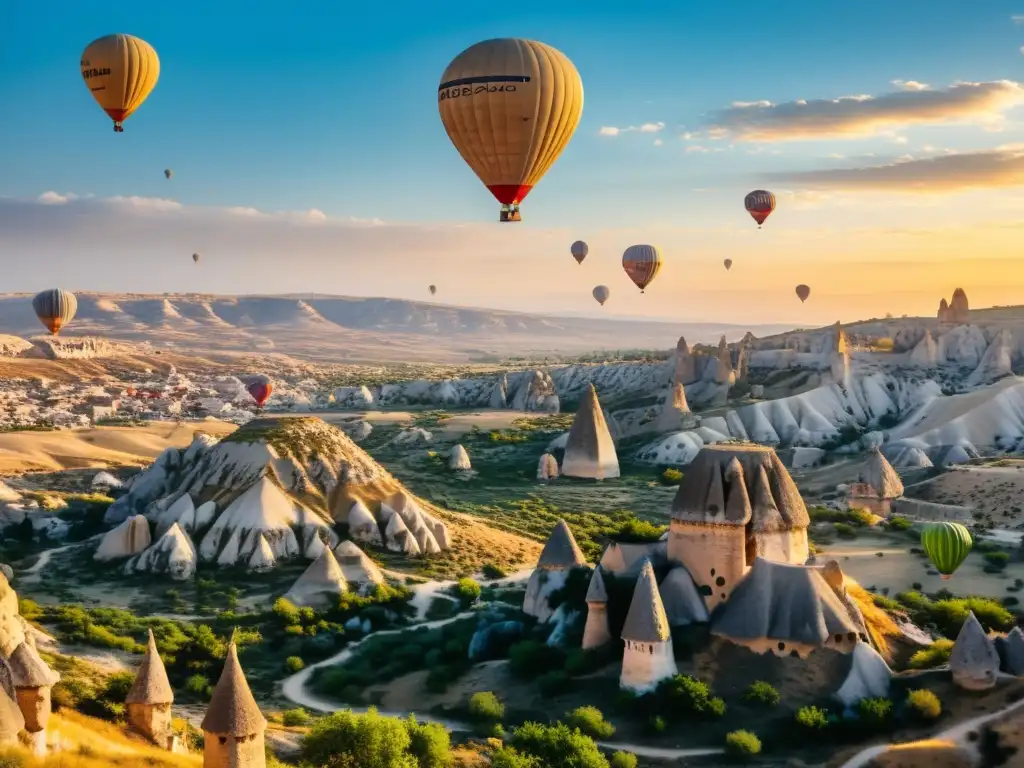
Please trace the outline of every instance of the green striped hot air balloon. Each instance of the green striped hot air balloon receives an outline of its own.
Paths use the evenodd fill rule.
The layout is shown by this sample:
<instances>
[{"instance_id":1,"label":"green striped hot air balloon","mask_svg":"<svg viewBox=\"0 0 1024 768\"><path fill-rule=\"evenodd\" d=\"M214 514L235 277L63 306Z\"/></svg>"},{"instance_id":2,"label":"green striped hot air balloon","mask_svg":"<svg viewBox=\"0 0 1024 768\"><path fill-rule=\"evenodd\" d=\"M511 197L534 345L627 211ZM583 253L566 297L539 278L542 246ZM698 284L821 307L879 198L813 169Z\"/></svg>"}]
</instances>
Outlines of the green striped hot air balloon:
<instances>
[{"instance_id":1,"label":"green striped hot air balloon","mask_svg":"<svg viewBox=\"0 0 1024 768\"><path fill-rule=\"evenodd\" d=\"M950 522L942 522L927 525L922 532L921 539L922 546L929 558L944 580L948 580L962 563L972 548L973 542L969 531L961 524Z\"/></svg>"}]
</instances>

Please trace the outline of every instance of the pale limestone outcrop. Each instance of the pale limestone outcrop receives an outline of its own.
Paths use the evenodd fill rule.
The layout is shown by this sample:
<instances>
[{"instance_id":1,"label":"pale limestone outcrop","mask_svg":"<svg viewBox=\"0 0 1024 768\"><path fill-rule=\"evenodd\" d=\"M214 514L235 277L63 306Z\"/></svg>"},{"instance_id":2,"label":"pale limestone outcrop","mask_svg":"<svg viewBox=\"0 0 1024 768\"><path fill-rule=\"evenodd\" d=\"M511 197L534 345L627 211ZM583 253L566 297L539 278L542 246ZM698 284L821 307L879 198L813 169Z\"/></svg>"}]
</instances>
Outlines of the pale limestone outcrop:
<instances>
[{"instance_id":1,"label":"pale limestone outcrop","mask_svg":"<svg viewBox=\"0 0 1024 768\"><path fill-rule=\"evenodd\" d=\"M995 686L997 676L999 672L1000 660L994 642L988 637L972 610L964 622L954 644L949 663L954 683L965 690L974 691L986 690Z\"/></svg>"},{"instance_id":2,"label":"pale limestone outcrop","mask_svg":"<svg viewBox=\"0 0 1024 768\"><path fill-rule=\"evenodd\" d=\"M970 387L988 384L1013 374L1012 362L1013 350L1013 336L1009 329L1003 328L993 339L975 369L968 377L965 383Z\"/></svg>"},{"instance_id":3,"label":"pale limestone outcrop","mask_svg":"<svg viewBox=\"0 0 1024 768\"><path fill-rule=\"evenodd\" d=\"M936 342L930 331L926 329L924 335L918 343L913 348L909 355L909 362L913 365L923 368L933 368L939 365L942 361L940 354L939 346Z\"/></svg>"},{"instance_id":4,"label":"pale limestone outcrop","mask_svg":"<svg viewBox=\"0 0 1024 768\"><path fill-rule=\"evenodd\" d=\"M362 595L369 594L377 584L383 584L385 580L380 568L352 541L341 541L333 551L336 559L342 570L343 577L350 588L354 588Z\"/></svg>"},{"instance_id":5,"label":"pale limestone outcrop","mask_svg":"<svg viewBox=\"0 0 1024 768\"><path fill-rule=\"evenodd\" d=\"M285 595L286 599L299 606L307 606L317 608L326 608L336 605L339 596L348 590L348 585L341 567L332 551L325 547L319 557L308 567Z\"/></svg>"},{"instance_id":6,"label":"pale limestone outcrop","mask_svg":"<svg viewBox=\"0 0 1024 768\"><path fill-rule=\"evenodd\" d=\"M449 469L456 471L467 471L472 469L470 458L464 446L460 444L456 444L451 450L448 465Z\"/></svg>"},{"instance_id":7,"label":"pale limestone outcrop","mask_svg":"<svg viewBox=\"0 0 1024 768\"><path fill-rule=\"evenodd\" d=\"M684 337L680 337L676 347L673 383L685 385L692 383L698 380L695 360Z\"/></svg>"},{"instance_id":8,"label":"pale limestone outcrop","mask_svg":"<svg viewBox=\"0 0 1024 768\"><path fill-rule=\"evenodd\" d=\"M94 559L98 561L106 561L130 557L140 554L152 544L149 522L143 515L137 515L129 518L115 528L104 535L94 555Z\"/></svg>"},{"instance_id":9,"label":"pale limestone outcrop","mask_svg":"<svg viewBox=\"0 0 1024 768\"><path fill-rule=\"evenodd\" d=\"M549 596L563 586L569 573L573 568L586 567L586 561L571 532L564 520L559 520L542 551L537 565L528 582L523 605L523 612L536 618L541 622L545 622L554 614L548 602Z\"/></svg>"},{"instance_id":10,"label":"pale limestone outcrop","mask_svg":"<svg viewBox=\"0 0 1024 768\"><path fill-rule=\"evenodd\" d=\"M196 549L190 537L176 522L168 531L146 550L129 561L125 568L126 573L138 572L157 573L167 573L173 580L187 580L194 576L197 564L197 554Z\"/></svg>"},{"instance_id":11,"label":"pale limestone outcrop","mask_svg":"<svg viewBox=\"0 0 1024 768\"><path fill-rule=\"evenodd\" d=\"M538 480L546 481L558 478L559 474L559 466L556 458L550 453L545 453L540 458L538 462L537 475Z\"/></svg>"},{"instance_id":12,"label":"pale limestone outcrop","mask_svg":"<svg viewBox=\"0 0 1024 768\"><path fill-rule=\"evenodd\" d=\"M835 695L846 707L853 707L864 698L888 698L892 675L892 671L878 652L867 643L862 642L855 646L852 655L852 664L846 680Z\"/></svg>"},{"instance_id":13,"label":"pale limestone outcrop","mask_svg":"<svg viewBox=\"0 0 1024 768\"><path fill-rule=\"evenodd\" d=\"M594 568L586 596L587 610L587 615L581 647L585 650L600 648L611 642L611 637L607 612L608 597L600 566Z\"/></svg>"},{"instance_id":14,"label":"pale limestone outcrop","mask_svg":"<svg viewBox=\"0 0 1024 768\"><path fill-rule=\"evenodd\" d=\"M352 505L349 511L347 519L349 534L354 540L371 545L382 546L383 542L379 526L373 515L363 503L357 500Z\"/></svg>"}]
</instances>

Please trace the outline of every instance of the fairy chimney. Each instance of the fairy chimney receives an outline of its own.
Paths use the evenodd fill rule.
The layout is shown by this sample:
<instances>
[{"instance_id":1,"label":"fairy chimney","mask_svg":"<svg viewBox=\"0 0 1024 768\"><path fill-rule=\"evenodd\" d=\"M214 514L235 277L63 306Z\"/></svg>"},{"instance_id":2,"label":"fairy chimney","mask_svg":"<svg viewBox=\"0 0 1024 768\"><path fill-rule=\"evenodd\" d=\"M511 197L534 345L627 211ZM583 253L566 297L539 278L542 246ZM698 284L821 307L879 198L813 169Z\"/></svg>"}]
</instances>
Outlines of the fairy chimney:
<instances>
[{"instance_id":1,"label":"fairy chimney","mask_svg":"<svg viewBox=\"0 0 1024 768\"><path fill-rule=\"evenodd\" d=\"M949 306L946 298L941 298L937 314L937 318L940 324L949 322Z\"/></svg>"},{"instance_id":2,"label":"fairy chimney","mask_svg":"<svg viewBox=\"0 0 1024 768\"><path fill-rule=\"evenodd\" d=\"M582 650L596 649L608 644L611 640L607 611L608 597L600 566L594 568L586 596L587 614L582 643Z\"/></svg>"},{"instance_id":3,"label":"fairy chimney","mask_svg":"<svg viewBox=\"0 0 1024 768\"><path fill-rule=\"evenodd\" d=\"M782 563L804 564L809 554L807 534L809 519L804 503L794 482L773 449L759 445L721 444L702 448L689 466L673 502L668 544L668 560L685 566L705 597L709 611L728 598L758 557Z\"/></svg>"},{"instance_id":4,"label":"fairy chimney","mask_svg":"<svg viewBox=\"0 0 1024 768\"><path fill-rule=\"evenodd\" d=\"M159 654L153 633L150 628L147 649L141 665L126 699L128 724L134 729L160 746L165 746L171 733L171 708L174 698L164 665Z\"/></svg>"},{"instance_id":5,"label":"fairy chimney","mask_svg":"<svg viewBox=\"0 0 1024 768\"><path fill-rule=\"evenodd\" d=\"M0 747L17 746L19 733L25 726L25 721L17 702L10 669L4 657L0 654Z\"/></svg>"},{"instance_id":6,"label":"fairy chimney","mask_svg":"<svg viewBox=\"0 0 1024 768\"><path fill-rule=\"evenodd\" d=\"M615 444L601 408L595 388L591 383L583 396L579 409L575 416L566 444L561 470L562 475L570 477L600 479L620 477L620 473Z\"/></svg>"},{"instance_id":7,"label":"fairy chimney","mask_svg":"<svg viewBox=\"0 0 1024 768\"><path fill-rule=\"evenodd\" d=\"M969 322L969 303L965 291L961 288L957 288L954 292L949 307L950 322L960 325L965 324Z\"/></svg>"},{"instance_id":8,"label":"fairy chimney","mask_svg":"<svg viewBox=\"0 0 1024 768\"><path fill-rule=\"evenodd\" d=\"M204 768L266 768L265 747L265 731L267 724L254 699L238 659L236 645L232 642L229 647L228 653L221 676L213 692L209 706L201 725L204 735Z\"/></svg>"},{"instance_id":9,"label":"fairy chimney","mask_svg":"<svg viewBox=\"0 0 1024 768\"><path fill-rule=\"evenodd\" d=\"M34 647L24 640L18 646L9 659L12 681L15 690L17 702L25 721L25 729L38 743L45 731L51 711L51 688L60 680L60 676L43 661Z\"/></svg>"},{"instance_id":10,"label":"fairy chimney","mask_svg":"<svg viewBox=\"0 0 1024 768\"><path fill-rule=\"evenodd\" d=\"M697 381L696 368L695 360L684 337L680 337L677 344L675 358L674 379L673 383L685 385Z\"/></svg>"},{"instance_id":11,"label":"fairy chimney","mask_svg":"<svg viewBox=\"0 0 1024 768\"><path fill-rule=\"evenodd\" d=\"M889 515L892 500L903 496L904 486L899 476L877 446L871 446L865 466L858 478L858 482L851 484L846 501L848 508L866 509L879 516Z\"/></svg>"},{"instance_id":12,"label":"fairy chimney","mask_svg":"<svg viewBox=\"0 0 1024 768\"><path fill-rule=\"evenodd\" d=\"M621 636L625 643L625 649L619 687L639 693L644 693L655 689L661 680L674 676L678 672L674 657L671 633L667 616L660 595L652 565L649 560L644 563L637 582Z\"/></svg>"},{"instance_id":13,"label":"fairy chimney","mask_svg":"<svg viewBox=\"0 0 1024 768\"><path fill-rule=\"evenodd\" d=\"M724 334L720 339L717 357L716 382L720 384L725 384L731 386L735 383L735 375L732 364L732 357Z\"/></svg>"},{"instance_id":14,"label":"fairy chimney","mask_svg":"<svg viewBox=\"0 0 1024 768\"><path fill-rule=\"evenodd\" d=\"M528 581L523 606L523 612L536 618L541 622L547 621L554 613L548 602L549 595L563 586L571 570L587 567L586 560L565 521L559 520L550 537L542 550L537 566Z\"/></svg>"}]
</instances>

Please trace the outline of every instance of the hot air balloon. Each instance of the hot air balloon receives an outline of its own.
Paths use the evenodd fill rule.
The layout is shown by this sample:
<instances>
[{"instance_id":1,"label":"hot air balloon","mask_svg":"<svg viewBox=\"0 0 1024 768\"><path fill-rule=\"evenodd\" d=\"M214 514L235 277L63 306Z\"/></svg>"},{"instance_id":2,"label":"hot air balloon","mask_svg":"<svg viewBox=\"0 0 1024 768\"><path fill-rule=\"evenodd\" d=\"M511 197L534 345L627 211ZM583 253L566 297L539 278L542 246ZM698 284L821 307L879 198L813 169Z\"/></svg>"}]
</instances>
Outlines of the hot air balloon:
<instances>
[{"instance_id":1,"label":"hot air balloon","mask_svg":"<svg viewBox=\"0 0 1024 768\"><path fill-rule=\"evenodd\" d=\"M571 246L571 253L578 264L582 264L583 260L587 257L589 250L588 245L582 241L575 241Z\"/></svg>"},{"instance_id":2,"label":"hot air balloon","mask_svg":"<svg viewBox=\"0 0 1024 768\"><path fill-rule=\"evenodd\" d=\"M170 169L166 169L165 168L164 173L166 179L170 179L173 175L173 171Z\"/></svg>"},{"instance_id":3,"label":"hot air balloon","mask_svg":"<svg viewBox=\"0 0 1024 768\"><path fill-rule=\"evenodd\" d=\"M200 261L201 255L198 253L193 253L192 258L195 263L197 263Z\"/></svg>"},{"instance_id":4,"label":"hot air balloon","mask_svg":"<svg viewBox=\"0 0 1024 768\"><path fill-rule=\"evenodd\" d=\"M744 203L747 211L760 227L776 208L776 199L773 193L763 190L755 190L746 195Z\"/></svg>"},{"instance_id":5,"label":"hot air balloon","mask_svg":"<svg viewBox=\"0 0 1024 768\"><path fill-rule=\"evenodd\" d=\"M549 169L568 143L580 121L583 105L583 87L578 72L570 60L558 50L539 42L515 38L485 40L464 50L446 68L438 88L438 107L445 130L461 156L501 204L500 222L521 221L519 205Z\"/></svg>"},{"instance_id":6,"label":"hot air balloon","mask_svg":"<svg viewBox=\"0 0 1024 768\"><path fill-rule=\"evenodd\" d=\"M256 402L257 406L262 408L273 392L273 385L270 378L262 373L249 378L246 385L246 389Z\"/></svg>"},{"instance_id":7,"label":"hot air balloon","mask_svg":"<svg viewBox=\"0 0 1024 768\"><path fill-rule=\"evenodd\" d=\"M810 288L804 284L800 284L795 288L796 295L800 298L801 302L805 302L809 296L810 292Z\"/></svg>"},{"instance_id":8,"label":"hot air balloon","mask_svg":"<svg viewBox=\"0 0 1024 768\"><path fill-rule=\"evenodd\" d=\"M726 258L723 263L727 271L730 270L733 263L732 259L728 258Z\"/></svg>"},{"instance_id":9,"label":"hot air balloon","mask_svg":"<svg viewBox=\"0 0 1024 768\"><path fill-rule=\"evenodd\" d=\"M144 102L155 86L159 77L160 65L156 52L148 43L134 36L122 34L115 34L99 38L88 45L81 56L80 66L82 76L93 97L114 122L114 132L123 132L123 122Z\"/></svg>"},{"instance_id":10,"label":"hot air balloon","mask_svg":"<svg viewBox=\"0 0 1024 768\"><path fill-rule=\"evenodd\" d=\"M921 539L922 547L932 563L939 572L944 580L948 580L962 563L973 546L973 542L969 532L962 524L950 522L928 524L922 532Z\"/></svg>"},{"instance_id":11,"label":"hot air balloon","mask_svg":"<svg viewBox=\"0 0 1024 768\"><path fill-rule=\"evenodd\" d=\"M645 288L654 280L662 265L662 257L660 251L656 246L648 245L633 245L626 249L623 255L622 262L623 268L632 281L640 288L643 294Z\"/></svg>"},{"instance_id":12,"label":"hot air balloon","mask_svg":"<svg viewBox=\"0 0 1024 768\"><path fill-rule=\"evenodd\" d=\"M51 334L55 335L73 319L77 310L77 300L73 293L60 289L52 289L40 292L33 298L32 306L39 319Z\"/></svg>"},{"instance_id":13,"label":"hot air balloon","mask_svg":"<svg viewBox=\"0 0 1024 768\"><path fill-rule=\"evenodd\" d=\"M599 285L593 289L592 294L595 299L603 306L610 296L610 290L607 286Z\"/></svg>"},{"instance_id":14,"label":"hot air balloon","mask_svg":"<svg viewBox=\"0 0 1024 768\"><path fill-rule=\"evenodd\" d=\"M435 285L430 285L429 288L431 295L435 295L437 291L437 289Z\"/></svg>"}]
</instances>

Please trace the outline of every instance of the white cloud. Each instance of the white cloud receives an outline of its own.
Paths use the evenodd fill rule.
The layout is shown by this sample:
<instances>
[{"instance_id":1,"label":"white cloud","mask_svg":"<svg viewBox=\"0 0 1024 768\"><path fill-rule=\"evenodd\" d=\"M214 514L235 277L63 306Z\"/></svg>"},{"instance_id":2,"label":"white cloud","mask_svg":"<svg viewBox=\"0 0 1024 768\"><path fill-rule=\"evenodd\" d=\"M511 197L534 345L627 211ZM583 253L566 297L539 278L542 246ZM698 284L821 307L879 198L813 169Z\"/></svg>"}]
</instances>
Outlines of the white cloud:
<instances>
[{"instance_id":1,"label":"white cloud","mask_svg":"<svg viewBox=\"0 0 1024 768\"><path fill-rule=\"evenodd\" d=\"M903 82L904 89L875 97L866 95L846 96L833 99L798 100L778 104L765 101L739 102L717 113L708 129L711 139L729 136L738 141L777 142L795 140L842 138L860 138L882 135L907 126L964 123L977 123L994 130L1002 125L1004 111L1024 103L1024 88L1017 82L1001 80L986 82L959 82L943 89L905 89L911 81Z\"/></svg>"},{"instance_id":2,"label":"white cloud","mask_svg":"<svg viewBox=\"0 0 1024 768\"><path fill-rule=\"evenodd\" d=\"M660 139L655 139L654 143L653 141L654 146L659 146L657 147L663 146L664 143L662 139L658 138Z\"/></svg>"},{"instance_id":3,"label":"white cloud","mask_svg":"<svg viewBox=\"0 0 1024 768\"><path fill-rule=\"evenodd\" d=\"M1019 25L1024 24L1024 14L1016 14L1011 16L1012 23Z\"/></svg>"},{"instance_id":4,"label":"white cloud","mask_svg":"<svg viewBox=\"0 0 1024 768\"><path fill-rule=\"evenodd\" d=\"M599 135L611 137L626 133L638 132L643 133L660 133L666 126L665 122L644 123L638 126L617 127L611 126L602 126L599 130Z\"/></svg>"},{"instance_id":5,"label":"white cloud","mask_svg":"<svg viewBox=\"0 0 1024 768\"><path fill-rule=\"evenodd\" d=\"M898 79L891 81L891 84L906 91L924 91L929 89L930 85L917 81L911 80L907 81Z\"/></svg>"}]
</instances>

